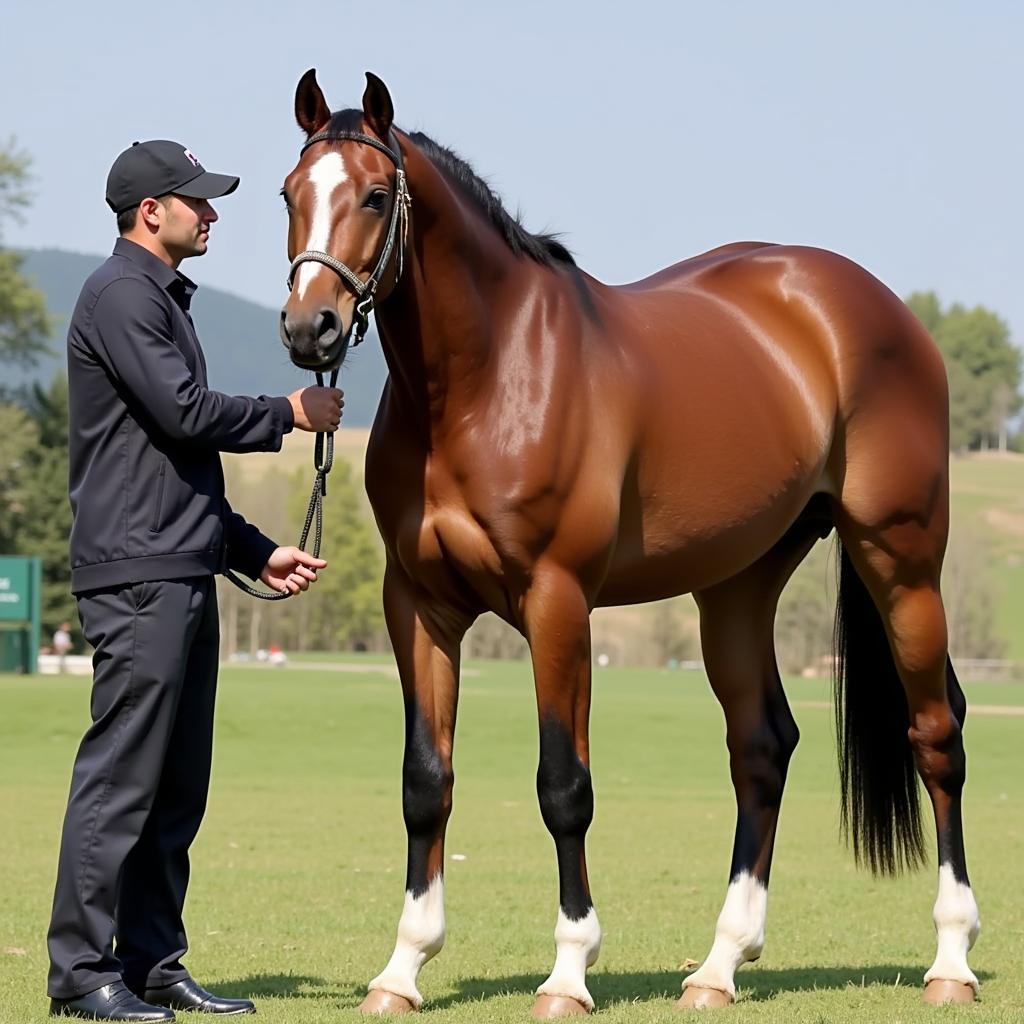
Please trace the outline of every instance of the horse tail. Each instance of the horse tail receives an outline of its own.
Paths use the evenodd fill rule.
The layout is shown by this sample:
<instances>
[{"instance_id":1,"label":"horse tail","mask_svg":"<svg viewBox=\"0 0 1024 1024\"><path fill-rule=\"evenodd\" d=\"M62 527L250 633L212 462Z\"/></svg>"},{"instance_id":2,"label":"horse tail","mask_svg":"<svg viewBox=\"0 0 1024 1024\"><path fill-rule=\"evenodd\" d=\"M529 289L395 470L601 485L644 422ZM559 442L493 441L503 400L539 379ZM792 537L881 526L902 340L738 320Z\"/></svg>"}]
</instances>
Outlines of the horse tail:
<instances>
[{"instance_id":1,"label":"horse tail","mask_svg":"<svg viewBox=\"0 0 1024 1024\"><path fill-rule=\"evenodd\" d=\"M869 593L855 569L847 551L840 542L838 596L833 643L835 714L841 794L841 824L843 833L852 843L856 863L867 862L874 874L894 875L920 865L924 858L917 776L908 734L909 714L904 690L898 674L883 622Z\"/></svg>"}]
</instances>

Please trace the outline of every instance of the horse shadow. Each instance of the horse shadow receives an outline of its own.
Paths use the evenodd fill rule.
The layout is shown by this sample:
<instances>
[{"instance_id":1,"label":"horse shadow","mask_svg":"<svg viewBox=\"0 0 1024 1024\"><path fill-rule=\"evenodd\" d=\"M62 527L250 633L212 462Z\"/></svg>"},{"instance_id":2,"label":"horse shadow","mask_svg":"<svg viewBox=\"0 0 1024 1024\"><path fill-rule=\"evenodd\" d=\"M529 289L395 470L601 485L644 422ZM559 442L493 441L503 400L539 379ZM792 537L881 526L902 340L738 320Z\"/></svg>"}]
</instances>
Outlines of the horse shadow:
<instances>
[{"instance_id":1,"label":"horse shadow","mask_svg":"<svg viewBox=\"0 0 1024 1024\"><path fill-rule=\"evenodd\" d=\"M878 964L872 966L776 968L748 967L737 973L738 996L742 1002L762 1002L786 992L838 990L878 985L921 989L924 971L920 964ZM349 1006L359 1005L366 992L365 979L330 981L320 977L296 974L253 974L245 977L220 981L216 987L218 992L228 997L328 999ZM597 971L587 975L588 987L598 1006L604 1008L623 1002L653 1002L678 999L683 972L676 970L651 971ZM423 1011L446 1009L464 1003L511 995L531 995L544 977L539 973L456 979L453 983L454 991L436 998L428 998ZM981 981L991 980L995 973L983 970L976 972Z\"/></svg>"},{"instance_id":2,"label":"horse shadow","mask_svg":"<svg viewBox=\"0 0 1024 1024\"><path fill-rule=\"evenodd\" d=\"M762 1002L787 992L836 990L877 985L922 989L924 969L920 964L884 964L851 967L813 966L798 968L766 968L748 967L738 972L736 979L739 998L744 1002ZM684 972L677 970L645 972L597 971L587 974L587 985L599 1008L606 1008L618 1003L674 1001L680 997ZM443 1009L460 1003L513 994L532 994L544 976L537 974L462 979L454 981L456 992L429 1001L425 1009ZM979 981L992 979L993 972L976 971Z\"/></svg>"}]
</instances>

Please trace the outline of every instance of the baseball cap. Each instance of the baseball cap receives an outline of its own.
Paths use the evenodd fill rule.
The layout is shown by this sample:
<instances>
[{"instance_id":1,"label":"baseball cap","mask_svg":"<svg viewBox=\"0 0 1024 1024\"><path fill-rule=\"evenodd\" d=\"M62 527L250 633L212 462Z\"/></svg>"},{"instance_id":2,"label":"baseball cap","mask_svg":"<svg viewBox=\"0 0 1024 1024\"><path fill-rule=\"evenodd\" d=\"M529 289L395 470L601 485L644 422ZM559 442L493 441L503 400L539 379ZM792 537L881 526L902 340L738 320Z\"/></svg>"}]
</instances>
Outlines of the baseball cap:
<instances>
[{"instance_id":1,"label":"baseball cap","mask_svg":"<svg viewBox=\"0 0 1024 1024\"><path fill-rule=\"evenodd\" d=\"M187 197L211 199L226 195L234 191L240 182L238 177L208 172L188 148L176 142L165 140L153 140L144 142L136 142L117 157L109 171L106 187L106 202L116 215L135 206L145 197L156 198L173 192Z\"/></svg>"}]
</instances>

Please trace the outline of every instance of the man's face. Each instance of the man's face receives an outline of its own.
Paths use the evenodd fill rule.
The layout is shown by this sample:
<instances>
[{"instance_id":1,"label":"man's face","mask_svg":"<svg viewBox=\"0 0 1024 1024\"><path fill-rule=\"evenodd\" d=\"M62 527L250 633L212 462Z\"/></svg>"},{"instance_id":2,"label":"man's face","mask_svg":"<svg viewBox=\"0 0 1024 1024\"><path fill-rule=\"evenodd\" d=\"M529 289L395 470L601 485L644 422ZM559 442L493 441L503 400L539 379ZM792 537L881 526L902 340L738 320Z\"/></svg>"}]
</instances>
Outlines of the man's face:
<instances>
[{"instance_id":1,"label":"man's face","mask_svg":"<svg viewBox=\"0 0 1024 1024\"><path fill-rule=\"evenodd\" d=\"M204 254L207 250L210 226L219 219L208 199L198 199L172 194L161 199L164 214L159 231L159 239L170 256L177 260Z\"/></svg>"}]
</instances>

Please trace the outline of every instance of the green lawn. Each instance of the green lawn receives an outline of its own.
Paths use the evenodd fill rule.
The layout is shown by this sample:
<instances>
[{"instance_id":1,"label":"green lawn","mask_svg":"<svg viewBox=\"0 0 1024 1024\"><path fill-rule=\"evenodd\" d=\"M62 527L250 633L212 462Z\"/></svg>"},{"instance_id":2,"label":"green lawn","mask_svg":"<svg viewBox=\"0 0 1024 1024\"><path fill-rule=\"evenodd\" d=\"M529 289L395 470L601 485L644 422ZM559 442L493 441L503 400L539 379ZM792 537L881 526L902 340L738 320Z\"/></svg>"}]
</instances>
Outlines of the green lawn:
<instances>
[{"instance_id":1,"label":"green lawn","mask_svg":"<svg viewBox=\"0 0 1024 1024\"><path fill-rule=\"evenodd\" d=\"M193 949L187 962L198 979L225 993L254 995L264 1022L354 1021L364 987L389 956L403 896L404 838L400 809L401 706L396 681L381 673L231 669L223 670L213 795L197 846L187 917ZM982 1004L937 1010L920 1005L920 980L933 954L934 871L884 882L857 871L837 839L834 756L825 683L797 681L788 687L804 737L791 771L773 872L767 945L762 960L739 973L741 1000L720 1017L728 1022L1019 1022L1024 1014L1024 908L1019 866L1024 862L1024 717L975 714L968 723L969 783L966 814L969 860L985 927L971 960L984 985ZM605 934L603 957L588 976L603 1021L687 1020L673 1011L684 959L706 954L726 880L734 817L720 712L697 674L607 669L596 673L592 744L597 811L589 842L590 878ZM525 664L477 663L464 679L456 754L456 797L447 850L466 859L448 863L448 946L421 974L425 1019L438 1022L527 1021L533 990L551 967L557 889L552 845L540 820L533 789L537 744L531 681ZM88 680L0 678L0 799L5 833L0 848L0 1020L27 1024L45 1019L45 937L60 822L73 754L87 716ZM1023 705L1024 687L968 686L975 704Z\"/></svg>"},{"instance_id":2,"label":"green lawn","mask_svg":"<svg viewBox=\"0 0 1024 1024\"><path fill-rule=\"evenodd\" d=\"M966 531L984 545L988 563L986 571L993 585L995 634L1006 641L1006 657L1024 661L1024 631L1020 628L1024 619L1024 456L998 456L993 454L951 458L951 540L956 543L958 533Z\"/></svg>"}]
</instances>

